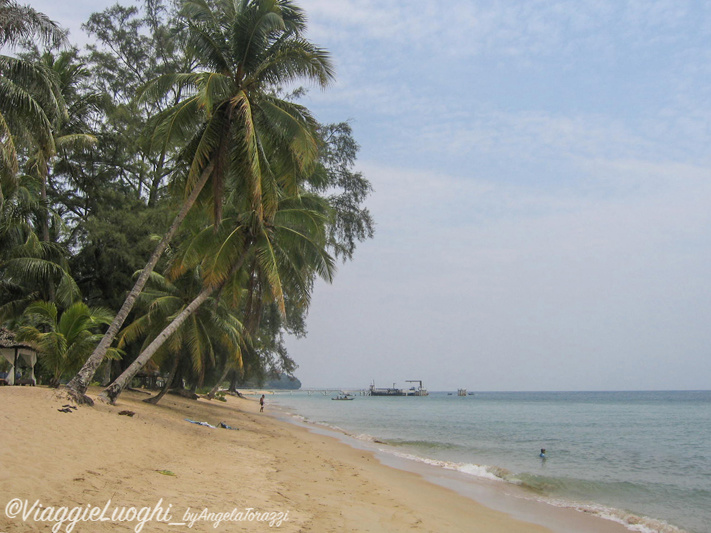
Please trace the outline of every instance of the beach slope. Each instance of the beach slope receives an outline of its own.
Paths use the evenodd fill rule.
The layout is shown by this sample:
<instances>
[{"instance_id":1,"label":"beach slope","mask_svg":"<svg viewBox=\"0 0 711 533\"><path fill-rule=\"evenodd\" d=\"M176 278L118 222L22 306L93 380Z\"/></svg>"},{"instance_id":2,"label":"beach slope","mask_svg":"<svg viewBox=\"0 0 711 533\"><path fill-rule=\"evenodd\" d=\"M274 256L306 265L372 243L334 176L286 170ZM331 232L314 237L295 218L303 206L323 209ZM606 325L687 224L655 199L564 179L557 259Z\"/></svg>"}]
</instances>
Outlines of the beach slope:
<instances>
[{"instance_id":1,"label":"beach slope","mask_svg":"<svg viewBox=\"0 0 711 533\"><path fill-rule=\"evenodd\" d=\"M0 532L55 531L198 531L369 532L433 531L442 532L532 533L549 531L543 527L518 521L503 513L494 511L443 487L426 482L420 476L381 465L372 454L260 413L257 401L228 397L227 403L167 396L156 406L141 402L148 396L138 392L123 393L116 406L103 405L75 408L60 392L40 387L0 387L0 450ZM234 429L193 424L185 419L217 426L222 423Z\"/></svg>"}]
</instances>

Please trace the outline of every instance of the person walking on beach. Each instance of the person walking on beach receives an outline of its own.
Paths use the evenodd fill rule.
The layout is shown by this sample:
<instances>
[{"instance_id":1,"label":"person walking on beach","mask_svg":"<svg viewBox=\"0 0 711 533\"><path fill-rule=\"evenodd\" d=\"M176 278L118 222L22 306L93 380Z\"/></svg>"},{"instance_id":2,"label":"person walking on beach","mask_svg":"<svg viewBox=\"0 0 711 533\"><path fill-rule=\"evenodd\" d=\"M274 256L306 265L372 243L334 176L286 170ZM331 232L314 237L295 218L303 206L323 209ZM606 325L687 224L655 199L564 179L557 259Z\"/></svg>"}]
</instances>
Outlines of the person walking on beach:
<instances>
[{"instance_id":1,"label":"person walking on beach","mask_svg":"<svg viewBox=\"0 0 711 533\"><path fill-rule=\"evenodd\" d=\"M264 408L265 399L265 395L263 394L260 399L259 401L260 405L260 412L263 412Z\"/></svg>"}]
</instances>

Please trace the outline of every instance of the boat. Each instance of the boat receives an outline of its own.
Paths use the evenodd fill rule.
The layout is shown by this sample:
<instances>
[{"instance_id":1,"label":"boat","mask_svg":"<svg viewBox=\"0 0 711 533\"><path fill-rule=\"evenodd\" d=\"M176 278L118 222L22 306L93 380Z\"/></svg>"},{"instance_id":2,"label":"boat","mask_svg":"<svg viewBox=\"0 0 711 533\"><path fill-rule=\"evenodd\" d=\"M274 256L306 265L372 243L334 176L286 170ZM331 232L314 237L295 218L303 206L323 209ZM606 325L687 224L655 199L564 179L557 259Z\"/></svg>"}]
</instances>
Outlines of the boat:
<instances>
[{"instance_id":1,"label":"boat","mask_svg":"<svg viewBox=\"0 0 711 533\"><path fill-rule=\"evenodd\" d=\"M347 393L343 393L345 394L340 394L335 397L330 398L333 400L354 400L354 397L351 395Z\"/></svg>"}]
</instances>

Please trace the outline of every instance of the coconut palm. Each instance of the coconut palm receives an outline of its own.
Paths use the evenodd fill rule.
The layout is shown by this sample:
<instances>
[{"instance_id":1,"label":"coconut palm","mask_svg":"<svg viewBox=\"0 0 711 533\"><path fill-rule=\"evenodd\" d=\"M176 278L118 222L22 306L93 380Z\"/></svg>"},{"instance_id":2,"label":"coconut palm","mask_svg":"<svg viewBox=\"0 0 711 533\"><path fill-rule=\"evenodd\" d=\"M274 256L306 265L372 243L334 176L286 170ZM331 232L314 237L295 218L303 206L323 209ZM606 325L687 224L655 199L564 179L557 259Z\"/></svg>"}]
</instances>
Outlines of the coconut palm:
<instances>
[{"instance_id":1,"label":"coconut palm","mask_svg":"<svg viewBox=\"0 0 711 533\"><path fill-rule=\"evenodd\" d=\"M24 242L12 247L7 254L0 254L0 299L3 303L0 307L0 322L18 317L31 302L52 297L52 301L64 306L68 306L79 298L79 289L69 272L63 249L58 244L42 242L35 233L31 231Z\"/></svg>"},{"instance_id":2,"label":"coconut palm","mask_svg":"<svg viewBox=\"0 0 711 533\"><path fill-rule=\"evenodd\" d=\"M295 193L299 174L307 170L316 160L315 122L305 108L275 96L280 86L297 81L312 81L323 87L332 79L332 70L327 53L301 37L306 25L303 12L290 0L185 0L182 9L189 33L189 46L202 71L160 76L145 88L142 98L164 98L175 90L185 98L158 116L154 139L163 151L185 145L183 153L189 163L185 185L186 198L173 224L156 249L96 351L68 386L75 396L83 395L90 380L164 250L206 184L215 202L215 224L220 224L223 192L226 182L239 180L245 183L258 219L263 218L264 210L275 211L278 201L277 188L289 188ZM277 163L292 172L273 172L273 165Z\"/></svg>"},{"instance_id":3,"label":"coconut palm","mask_svg":"<svg viewBox=\"0 0 711 533\"><path fill-rule=\"evenodd\" d=\"M52 21L45 15L28 6L23 6L12 0L0 0L0 48L7 46L16 46L29 39L37 38L45 45L52 47L59 45L65 38L65 34L59 27L56 22Z\"/></svg>"},{"instance_id":4,"label":"coconut palm","mask_svg":"<svg viewBox=\"0 0 711 533\"><path fill-rule=\"evenodd\" d=\"M28 175L37 181L38 194L35 227L46 251L54 250L65 273L66 266L63 253L50 236L50 220L54 218L54 226L61 224L61 218L53 213L47 194L49 182L54 173L53 167L60 168L67 165L67 156L72 152L92 146L96 140L93 136L87 133L88 127L85 121L93 95L81 95L79 86L88 77L88 73L77 59L77 50L69 50L55 55L49 52L45 53L35 64L42 66L51 77L58 90L57 95L62 103L64 112L60 114L55 113L54 103L39 95L37 101L47 117L52 117L49 135L35 139L26 167ZM49 270L43 277L43 298L52 301L56 299L55 291L63 289L56 285L57 274L49 275ZM37 265L52 270L51 262L39 263L33 261ZM40 254L36 253L30 257L43 258ZM76 295L72 293L70 303Z\"/></svg>"},{"instance_id":5,"label":"coconut palm","mask_svg":"<svg viewBox=\"0 0 711 533\"><path fill-rule=\"evenodd\" d=\"M252 220L254 213L224 219L217 233L211 227L199 233L190 245L185 255L187 265L191 257L202 258L204 287L198 296L177 315L173 320L120 376L100 394L102 400L112 403L156 352L207 299L219 295L225 290L234 295L239 293L245 285L245 279L253 279L255 271L263 287L269 288L259 295L263 298L270 297L284 313L284 293L290 290L307 302L315 274L330 282L335 271L334 260L326 251L326 223L329 217L324 211L327 206L319 199L306 194L296 198L284 199L279 205L283 208L277 210L271 223L261 225L257 233L252 233ZM204 246L214 251L209 255L201 251ZM245 264L251 266L247 272L244 268Z\"/></svg>"},{"instance_id":6,"label":"coconut palm","mask_svg":"<svg viewBox=\"0 0 711 533\"><path fill-rule=\"evenodd\" d=\"M171 373L160 395L150 399L151 403L158 402L172 382L180 359L184 358L188 361L197 381L201 383L208 367L214 367L219 357L223 355L228 363L236 368L241 368L242 327L239 321L223 301L215 301L213 305L205 305L189 317L165 343L156 351L154 360L159 363L173 358ZM153 340L194 297L201 287L201 279L194 270L174 282L154 272L147 287L139 297L137 304L145 312L124 329L119 336L119 348L123 348L127 344L143 339L142 352Z\"/></svg>"},{"instance_id":7,"label":"coconut palm","mask_svg":"<svg viewBox=\"0 0 711 533\"><path fill-rule=\"evenodd\" d=\"M50 386L57 386L63 376L76 371L92 351L102 335L94 333L100 325L110 323L113 317L107 309L92 309L82 302L76 302L63 311L60 316L57 306L51 302L38 301L28 306L23 315L24 323L18 330L17 339L29 343L38 351L40 364L51 375ZM114 349L107 355L112 358L118 357L118 352Z\"/></svg>"},{"instance_id":8,"label":"coconut palm","mask_svg":"<svg viewBox=\"0 0 711 533\"><path fill-rule=\"evenodd\" d=\"M13 56L0 55L0 204L4 197L3 191L15 183L18 167L16 139L23 138L50 146L52 122L53 118L65 113L54 76L43 65ZM32 38L36 38L48 46L56 46L64 42L65 34L57 24L44 15L27 6L22 6L12 0L0 0L0 48L15 47Z\"/></svg>"},{"instance_id":9,"label":"coconut palm","mask_svg":"<svg viewBox=\"0 0 711 533\"><path fill-rule=\"evenodd\" d=\"M54 301L65 308L80 298L79 290L69 271L65 250L56 243L43 241L36 233L39 220L37 215L45 210L39 199L37 181L26 176L21 176L17 186L7 200L0 207L0 303L0 322L17 319L29 304L38 300L47 300L51 297L47 288L55 286Z\"/></svg>"}]
</instances>

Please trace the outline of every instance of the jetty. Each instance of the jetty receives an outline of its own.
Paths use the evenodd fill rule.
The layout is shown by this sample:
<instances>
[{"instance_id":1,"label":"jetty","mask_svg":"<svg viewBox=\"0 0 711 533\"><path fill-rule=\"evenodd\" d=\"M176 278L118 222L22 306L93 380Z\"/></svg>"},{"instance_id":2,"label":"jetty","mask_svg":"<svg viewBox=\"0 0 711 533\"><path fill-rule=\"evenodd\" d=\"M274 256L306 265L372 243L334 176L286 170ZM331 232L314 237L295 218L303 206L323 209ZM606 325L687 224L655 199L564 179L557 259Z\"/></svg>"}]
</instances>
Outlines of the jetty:
<instances>
[{"instance_id":1,"label":"jetty","mask_svg":"<svg viewBox=\"0 0 711 533\"><path fill-rule=\"evenodd\" d=\"M397 388L393 382L393 388L376 388L373 381L368 391L368 395L373 396L428 396L428 391L423 386L422 380L406 380L407 383L418 383L417 387L413 386L408 389Z\"/></svg>"}]
</instances>

